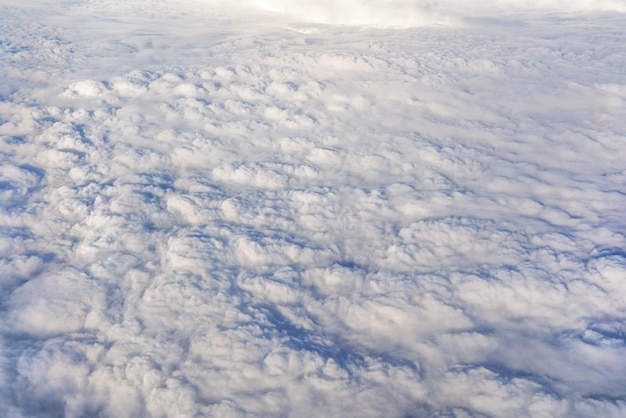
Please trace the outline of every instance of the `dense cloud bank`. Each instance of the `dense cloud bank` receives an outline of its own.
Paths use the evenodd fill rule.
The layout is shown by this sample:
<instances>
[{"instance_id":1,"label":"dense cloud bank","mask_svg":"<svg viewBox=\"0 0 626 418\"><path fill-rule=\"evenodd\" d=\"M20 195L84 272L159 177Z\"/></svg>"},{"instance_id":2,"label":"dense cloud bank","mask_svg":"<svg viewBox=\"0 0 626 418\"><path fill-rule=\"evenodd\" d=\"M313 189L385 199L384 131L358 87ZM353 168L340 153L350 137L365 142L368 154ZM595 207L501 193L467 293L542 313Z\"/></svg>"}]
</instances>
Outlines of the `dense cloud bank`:
<instances>
[{"instance_id":1,"label":"dense cloud bank","mask_svg":"<svg viewBox=\"0 0 626 418\"><path fill-rule=\"evenodd\" d=\"M560 13L583 12L626 12L626 0L321 0L317 1L303 0L240 0L236 1L212 0L170 0L180 2L190 1L200 5L206 5L232 11L246 12L263 11L277 13L302 21L335 24L370 24L381 26L460 25L466 19L481 16L493 16L521 11L530 12L556 12Z\"/></svg>"},{"instance_id":2,"label":"dense cloud bank","mask_svg":"<svg viewBox=\"0 0 626 418\"><path fill-rule=\"evenodd\" d=\"M528 16L483 28L385 30L315 26L273 27L267 22L239 23L195 17L158 2L145 14L137 1L117 10L104 0L40 13L0 6L0 204L0 415L8 417L230 417L259 416L622 417L626 412L626 244L625 91L624 18Z\"/></svg>"},{"instance_id":3,"label":"dense cloud bank","mask_svg":"<svg viewBox=\"0 0 626 418\"><path fill-rule=\"evenodd\" d=\"M332 0L311 2L307 0L251 0L253 6L266 10L283 13L302 20L329 23L355 24L354 23L396 26L428 25L433 24L443 25L458 24L465 18L480 15L487 15L525 10L530 11L543 10L557 12L602 11L626 11L626 1L618 0L489 0L470 1L464 0L388 0L384 1L368 0Z\"/></svg>"}]
</instances>

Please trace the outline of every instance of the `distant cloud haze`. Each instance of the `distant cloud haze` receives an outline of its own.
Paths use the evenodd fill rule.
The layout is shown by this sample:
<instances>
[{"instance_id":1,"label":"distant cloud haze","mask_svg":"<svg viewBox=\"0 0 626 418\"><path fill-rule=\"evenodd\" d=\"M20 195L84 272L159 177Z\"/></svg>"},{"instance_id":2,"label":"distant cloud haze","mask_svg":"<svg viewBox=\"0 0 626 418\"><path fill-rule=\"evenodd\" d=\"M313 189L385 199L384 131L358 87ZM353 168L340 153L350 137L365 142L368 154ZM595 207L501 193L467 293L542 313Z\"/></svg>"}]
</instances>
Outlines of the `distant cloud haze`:
<instances>
[{"instance_id":1,"label":"distant cloud haze","mask_svg":"<svg viewBox=\"0 0 626 418\"><path fill-rule=\"evenodd\" d=\"M626 12L626 0L456 0L333 0L312 1L308 0L241 0L237 3L229 2L225 7L244 10L250 7L272 12L277 12L302 21L335 24L370 24L384 26L460 25L464 18L489 15L496 15L503 12L535 11L568 12L583 12L600 11ZM213 4L221 4L221 0L203 0Z\"/></svg>"}]
</instances>

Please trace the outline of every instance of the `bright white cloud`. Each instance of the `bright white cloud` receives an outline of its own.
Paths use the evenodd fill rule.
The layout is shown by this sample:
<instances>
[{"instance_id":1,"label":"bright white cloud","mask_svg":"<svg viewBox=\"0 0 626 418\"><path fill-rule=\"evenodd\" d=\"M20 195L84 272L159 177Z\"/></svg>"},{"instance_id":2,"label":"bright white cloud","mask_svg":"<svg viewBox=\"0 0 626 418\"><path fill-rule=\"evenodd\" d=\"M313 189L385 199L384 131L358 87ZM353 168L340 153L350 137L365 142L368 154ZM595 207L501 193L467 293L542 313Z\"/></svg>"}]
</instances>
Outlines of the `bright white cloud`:
<instances>
[{"instance_id":1,"label":"bright white cloud","mask_svg":"<svg viewBox=\"0 0 626 418\"><path fill-rule=\"evenodd\" d=\"M460 24L466 17L487 16L522 11L583 12L626 12L626 1L622 0L472 0L345 0L324 0L320 1L300 0L245 0L226 2L219 0L204 0L201 4L233 11L248 11L256 9L264 11L278 13L301 21L334 24L366 24L380 26L402 26L449 25Z\"/></svg>"},{"instance_id":2,"label":"bright white cloud","mask_svg":"<svg viewBox=\"0 0 626 418\"><path fill-rule=\"evenodd\" d=\"M0 415L10 417L355 416L433 416L622 417L626 411L625 257L625 96L624 17L615 15L532 13L516 13L508 1L509 16L474 22L472 29L424 27L400 30L289 24L266 15L217 17L194 2L93 1L69 4L47 2L46 14L5 4L0 9L0 148L0 395ZM317 18L333 8L337 24L375 16L385 23L421 8L435 16L446 7L465 18L451 3L362 3L363 14L340 2L315 3ZM302 16L309 6L288 3ZM584 3L569 2L568 11L583 9ZM266 2L264 8L287 7L286 3Z\"/></svg>"}]
</instances>

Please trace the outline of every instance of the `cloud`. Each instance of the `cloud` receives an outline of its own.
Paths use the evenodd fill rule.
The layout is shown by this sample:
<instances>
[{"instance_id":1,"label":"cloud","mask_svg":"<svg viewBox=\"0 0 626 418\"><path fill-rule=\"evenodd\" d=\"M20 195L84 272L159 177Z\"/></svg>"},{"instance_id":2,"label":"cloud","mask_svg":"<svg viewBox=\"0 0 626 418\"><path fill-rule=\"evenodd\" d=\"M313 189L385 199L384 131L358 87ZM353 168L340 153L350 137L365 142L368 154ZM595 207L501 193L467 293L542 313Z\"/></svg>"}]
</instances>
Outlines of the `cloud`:
<instances>
[{"instance_id":1,"label":"cloud","mask_svg":"<svg viewBox=\"0 0 626 418\"><path fill-rule=\"evenodd\" d=\"M193 13L199 2L105 1L52 5L45 16L6 6L0 24L0 60L15 70L2 75L11 87L0 100L0 355L0 414L10 417L393 416L481 417L486 416L620 417L626 410L624 296L626 265L624 226L623 68L621 16L597 20L592 13L557 20L552 13L517 14L521 27L476 24L472 29L413 28L402 31L360 27L280 26L275 16L225 20ZM350 23L352 17L392 19L422 8L435 16L454 2L363 4L340 2L316 4L314 19ZM292 7L295 14L306 12L304 3L267 3L263 7ZM519 3L498 3L509 11ZM39 71L55 69L49 79ZM453 16L470 16L455 8Z\"/></svg>"},{"instance_id":2,"label":"cloud","mask_svg":"<svg viewBox=\"0 0 626 418\"><path fill-rule=\"evenodd\" d=\"M446 26L462 24L465 18L483 16L496 16L502 13L530 11L537 12L545 11L566 13L577 12L626 12L626 3L622 0L578 0L574 1L532 0L499 0L477 1L447 0L386 0L382 1L362 0L326 0L313 2L306 0L248 0L250 1L229 2L223 7L248 12L255 9L267 12L276 13L304 22L311 22L331 24L362 24L380 26L405 27L418 26ZM222 5L220 1L209 0L209 4Z\"/></svg>"}]
</instances>

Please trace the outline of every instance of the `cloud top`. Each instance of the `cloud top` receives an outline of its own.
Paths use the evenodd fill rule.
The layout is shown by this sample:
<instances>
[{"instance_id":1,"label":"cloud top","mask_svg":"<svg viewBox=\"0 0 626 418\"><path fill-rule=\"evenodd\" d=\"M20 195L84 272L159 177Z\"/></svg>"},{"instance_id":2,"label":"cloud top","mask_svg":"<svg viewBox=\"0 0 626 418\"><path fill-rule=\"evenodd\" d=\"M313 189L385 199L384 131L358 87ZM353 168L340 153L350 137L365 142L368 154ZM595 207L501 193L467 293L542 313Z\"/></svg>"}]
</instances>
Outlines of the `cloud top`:
<instances>
[{"instance_id":1,"label":"cloud top","mask_svg":"<svg viewBox=\"0 0 626 418\"><path fill-rule=\"evenodd\" d=\"M239 2L240 6L284 15L301 21L331 24L363 24L379 26L400 26L449 25L460 22L466 17L521 11L545 11L569 13L574 12L626 11L626 1L620 0L490 0L483 1L473 0L466 1L458 0L323 0L314 2L307 0L244 0Z\"/></svg>"},{"instance_id":2,"label":"cloud top","mask_svg":"<svg viewBox=\"0 0 626 418\"><path fill-rule=\"evenodd\" d=\"M381 30L362 27L299 25L273 15L247 14L244 4L226 19L211 18L208 0L87 0L71 7L68 0L38 11L0 7L0 62L8 69L2 76L13 91L0 99L0 400L0 417L343 417L626 417L626 235L625 76L626 16L519 14L512 17L522 25L517 32L502 24L487 28Z\"/></svg>"}]
</instances>

